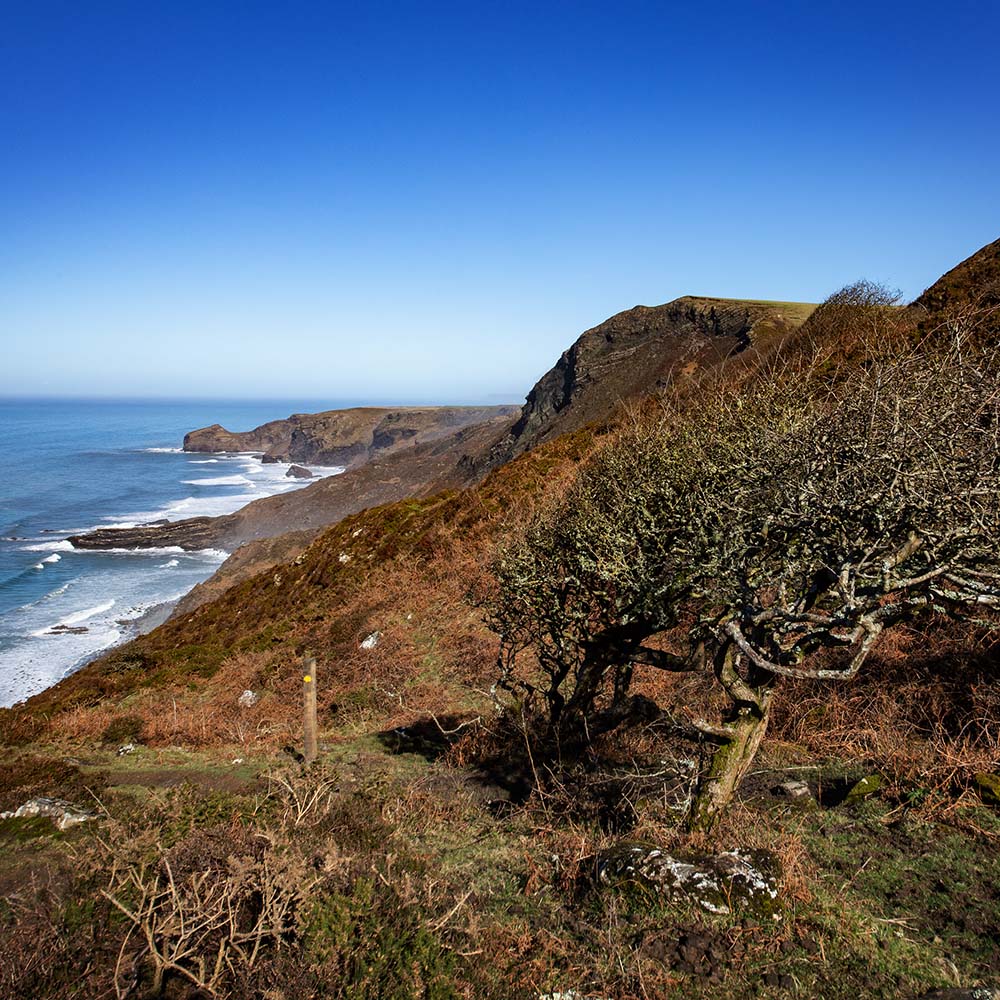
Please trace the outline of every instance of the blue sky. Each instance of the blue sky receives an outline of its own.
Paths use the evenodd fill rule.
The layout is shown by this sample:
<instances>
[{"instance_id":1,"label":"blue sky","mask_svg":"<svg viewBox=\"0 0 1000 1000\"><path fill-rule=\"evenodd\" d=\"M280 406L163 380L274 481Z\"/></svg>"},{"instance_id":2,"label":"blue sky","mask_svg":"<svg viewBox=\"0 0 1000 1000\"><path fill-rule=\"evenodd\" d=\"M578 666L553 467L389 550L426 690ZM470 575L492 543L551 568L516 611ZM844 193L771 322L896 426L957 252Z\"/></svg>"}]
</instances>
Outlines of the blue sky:
<instances>
[{"instance_id":1,"label":"blue sky","mask_svg":"<svg viewBox=\"0 0 1000 1000\"><path fill-rule=\"evenodd\" d=\"M813 301L860 275L887 282L912 298L944 271L1000 234L1000 6L996 3L630 3L325 3L47 2L0 3L0 393L359 398L404 401L518 400L582 330L636 303L657 304L687 293Z\"/></svg>"}]
</instances>

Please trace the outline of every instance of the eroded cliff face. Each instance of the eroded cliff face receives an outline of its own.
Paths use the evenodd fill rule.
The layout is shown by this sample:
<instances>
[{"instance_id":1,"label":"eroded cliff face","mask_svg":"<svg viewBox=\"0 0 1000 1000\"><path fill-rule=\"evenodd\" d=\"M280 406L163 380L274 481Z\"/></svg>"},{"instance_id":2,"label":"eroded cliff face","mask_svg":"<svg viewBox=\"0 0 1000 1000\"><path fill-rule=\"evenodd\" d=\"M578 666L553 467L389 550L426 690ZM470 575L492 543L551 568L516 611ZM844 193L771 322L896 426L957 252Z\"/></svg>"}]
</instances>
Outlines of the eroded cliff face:
<instances>
[{"instance_id":1,"label":"eroded cliff face","mask_svg":"<svg viewBox=\"0 0 1000 1000\"><path fill-rule=\"evenodd\" d=\"M308 414L295 414L285 420L270 422L248 432L231 432L217 424L191 432L184 438L184 450L190 452L237 452L260 451L267 457L298 463L334 466L355 467L376 457L443 438L461 428L516 414L517 408L513 406L494 407L410 407L396 408L362 407Z\"/></svg>"},{"instance_id":2,"label":"eroded cliff face","mask_svg":"<svg viewBox=\"0 0 1000 1000\"><path fill-rule=\"evenodd\" d=\"M811 304L761 302L690 297L684 297L658 307L636 306L583 333L531 390L515 425L485 460L493 468L526 450L565 432L608 417L621 402L651 396L677 378L688 377L754 345L769 342L800 325L814 308Z\"/></svg>"}]
</instances>

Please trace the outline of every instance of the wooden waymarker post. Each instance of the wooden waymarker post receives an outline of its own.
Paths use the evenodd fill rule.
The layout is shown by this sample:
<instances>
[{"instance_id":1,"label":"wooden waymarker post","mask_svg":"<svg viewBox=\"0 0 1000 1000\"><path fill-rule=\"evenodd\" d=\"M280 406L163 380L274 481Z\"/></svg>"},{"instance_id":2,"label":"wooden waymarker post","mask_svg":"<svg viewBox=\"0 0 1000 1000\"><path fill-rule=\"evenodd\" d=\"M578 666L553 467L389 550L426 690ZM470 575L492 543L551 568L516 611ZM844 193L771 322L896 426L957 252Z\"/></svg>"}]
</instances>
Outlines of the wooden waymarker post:
<instances>
[{"instance_id":1,"label":"wooden waymarker post","mask_svg":"<svg viewBox=\"0 0 1000 1000\"><path fill-rule=\"evenodd\" d=\"M307 767L315 761L318 751L317 724L316 667L316 657L305 657L304 662L303 691L304 695L304 762Z\"/></svg>"}]
</instances>

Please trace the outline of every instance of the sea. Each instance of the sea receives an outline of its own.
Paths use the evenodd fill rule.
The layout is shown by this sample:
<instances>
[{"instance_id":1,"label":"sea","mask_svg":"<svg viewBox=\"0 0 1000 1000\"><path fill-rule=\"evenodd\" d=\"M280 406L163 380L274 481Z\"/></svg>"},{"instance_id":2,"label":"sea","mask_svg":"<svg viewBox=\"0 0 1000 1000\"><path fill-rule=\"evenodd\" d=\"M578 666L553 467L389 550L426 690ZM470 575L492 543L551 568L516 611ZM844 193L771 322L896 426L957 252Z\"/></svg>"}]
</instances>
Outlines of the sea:
<instances>
[{"instance_id":1,"label":"sea","mask_svg":"<svg viewBox=\"0 0 1000 1000\"><path fill-rule=\"evenodd\" d=\"M171 402L118 400L0 399L0 707L8 707L50 686L109 647L127 640L166 611L170 604L213 573L229 553L215 549L187 552L175 547L147 550L76 551L66 537L92 529L229 513L258 498L305 487L316 481L287 478L285 464L263 464L252 454L185 454L181 447L185 432L217 422L236 432L299 412L311 412L357 404L326 400L211 401L201 400ZM315 476L338 474L343 469L310 467Z\"/></svg>"}]
</instances>

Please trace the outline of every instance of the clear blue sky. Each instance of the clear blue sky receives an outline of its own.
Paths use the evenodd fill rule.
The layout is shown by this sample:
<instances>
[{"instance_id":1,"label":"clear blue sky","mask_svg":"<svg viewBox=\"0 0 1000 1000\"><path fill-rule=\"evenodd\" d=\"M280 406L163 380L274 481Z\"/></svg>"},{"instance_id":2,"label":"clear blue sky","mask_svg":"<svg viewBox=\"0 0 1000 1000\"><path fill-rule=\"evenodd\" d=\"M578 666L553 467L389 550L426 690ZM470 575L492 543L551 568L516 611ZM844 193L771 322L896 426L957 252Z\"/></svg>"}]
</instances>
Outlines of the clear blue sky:
<instances>
[{"instance_id":1,"label":"clear blue sky","mask_svg":"<svg viewBox=\"0 0 1000 1000\"><path fill-rule=\"evenodd\" d=\"M635 303L657 304L687 293L813 301L860 275L887 282L913 298L943 271L1000 234L1000 3L878 3L355 3L7 0L0 10L0 393L323 397L440 401L520 399L580 331Z\"/></svg>"}]
</instances>

